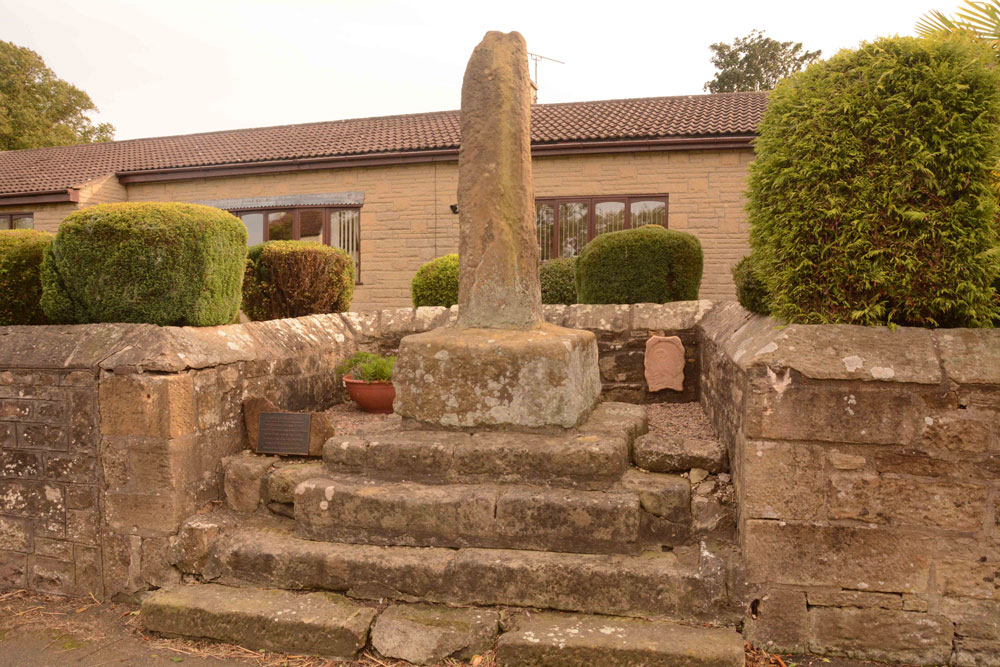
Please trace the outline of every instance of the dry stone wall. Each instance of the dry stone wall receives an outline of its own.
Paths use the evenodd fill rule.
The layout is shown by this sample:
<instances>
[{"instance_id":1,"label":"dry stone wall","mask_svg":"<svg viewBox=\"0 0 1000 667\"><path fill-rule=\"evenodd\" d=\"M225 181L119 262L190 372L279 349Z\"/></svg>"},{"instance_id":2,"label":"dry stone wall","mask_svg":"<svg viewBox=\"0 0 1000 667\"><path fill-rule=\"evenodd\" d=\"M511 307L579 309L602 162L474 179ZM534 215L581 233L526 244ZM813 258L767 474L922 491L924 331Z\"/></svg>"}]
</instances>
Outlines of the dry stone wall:
<instances>
[{"instance_id":1,"label":"dry stone wall","mask_svg":"<svg viewBox=\"0 0 1000 667\"><path fill-rule=\"evenodd\" d=\"M749 583L755 588L747 636L763 644L785 651L833 652L852 656L927 664L1000 665L1000 351L1000 331L895 329L842 326L777 326L775 321L750 315L734 304L721 304L702 321L702 402L730 451L737 492L740 540Z\"/></svg>"}]
</instances>

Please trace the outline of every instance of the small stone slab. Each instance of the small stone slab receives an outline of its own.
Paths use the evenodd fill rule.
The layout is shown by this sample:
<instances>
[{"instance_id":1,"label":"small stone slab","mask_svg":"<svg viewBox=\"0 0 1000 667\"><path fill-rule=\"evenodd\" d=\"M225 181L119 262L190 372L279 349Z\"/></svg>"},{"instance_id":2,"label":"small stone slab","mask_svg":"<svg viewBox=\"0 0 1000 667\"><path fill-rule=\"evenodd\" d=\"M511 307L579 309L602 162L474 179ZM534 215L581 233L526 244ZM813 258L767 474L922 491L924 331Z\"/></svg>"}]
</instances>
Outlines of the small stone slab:
<instances>
[{"instance_id":1,"label":"small stone slab","mask_svg":"<svg viewBox=\"0 0 1000 667\"><path fill-rule=\"evenodd\" d=\"M728 460L725 448L716 440L706 440L650 433L636 439L633 445L633 460L636 466L653 472L668 473L679 473L698 468L703 469L714 474L728 471Z\"/></svg>"},{"instance_id":2,"label":"small stone slab","mask_svg":"<svg viewBox=\"0 0 1000 667\"><path fill-rule=\"evenodd\" d=\"M649 392L656 392L665 389L670 389L676 391L683 391L684 387L685 350L682 342L678 336L658 336L654 335L647 340L645 348L644 367L644 374Z\"/></svg>"},{"instance_id":3,"label":"small stone slab","mask_svg":"<svg viewBox=\"0 0 1000 667\"><path fill-rule=\"evenodd\" d=\"M621 481L621 489L639 494L640 506L645 512L675 522L686 522L691 520L691 485L689 481L677 475L651 473L637 468L632 468L626 472Z\"/></svg>"},{"instance_id":4,"label":"small stone slab","mask_svg":"<svg viewBox=\"0 0 1000 667\"><path fill-rule=\"evenodd\" d=\"M157 590L143 601L141 618L146 629L168 635L211 639L238 644L251 649L313 654L331 658L351 660L366 643L369 629L376 613L374 609L356 604L341 596L329 593L298 594L281 590L234 588L212 584L204 584Z\"/></svg>"},{"instance_id":5,"label":"small stone slab","mask_svg":"<svg viewBox=\"0 0 1000 667\"><path fill-rule=\"evenodd\" d=\"M684 626L664 621L647 621L627 618L539 613L518 621L516 630L502 635L498 642L498 663L508 667L589 667L597 665L605 667L743 667L745 659L743 639L735 630Z\"/></svg>"},{"instance_id":6,"label":"small stone slab","mask_svg":"<svg viewBox=\"0 0 1000 667\"><path fill-rule=\"evenodd\" d=\"M264 491L269 469L276 461L275 457L259 455L246 450L238 454L222 459L224 493L227 506L234 511L247 513L254 512L265 498Z\"/></svg>"},{"instance_id":7,"label":"small stone slab","mask_svg":"<svg viewBox=\"0 0 1000 667\"><path fill-rule=\"evenodd\" d=\"M373 647L386 657L404 660L417 665L439 664L447 658L467 660L477 653L484 653L492 649L499 627L499 613L494 610L470 608L454 608L421 604L408 605L395 605L388 608L378 617L372 630L371 639Z\"/></svg>"}]
</instances>

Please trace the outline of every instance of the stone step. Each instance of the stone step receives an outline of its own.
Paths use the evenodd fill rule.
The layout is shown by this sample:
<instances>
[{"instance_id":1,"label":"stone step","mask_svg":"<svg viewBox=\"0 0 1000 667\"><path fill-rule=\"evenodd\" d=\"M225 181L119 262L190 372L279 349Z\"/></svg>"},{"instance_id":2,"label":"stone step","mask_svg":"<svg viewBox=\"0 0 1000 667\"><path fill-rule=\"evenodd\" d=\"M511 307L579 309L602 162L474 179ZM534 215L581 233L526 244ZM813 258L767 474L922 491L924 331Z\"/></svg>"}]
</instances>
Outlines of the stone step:
<instances>
[{"instance_id":1,"label":"stone step","mask_svg":"<svg viewBox=\"0 0 1000 667\"><path fill-rule=\"evenodd\" d=\"M595 665L606 667L743 667L745 660L743 639L735 630L724 628L691 627L670 622L611 617L541 613L517 620L515 629L502 635L498 642L497 662L500 667L576 667Z\"/></svg>"},{"instance_id":2,"label":"stone step","mask_svg":"<svg viewBox=\"0 0 1000 667\"><path fill-rule=\"evenodd\" d=\"M383 482L348 475L307 480L295 489L295 517L300 537L316 540L390 546L479 547L584 553L637 553L640 549L640 501L638 493L592 491L517 485L475 484L430 485L408 482ZM658 497L666 503L677 499L661 493Z\"/></svg>"},{"instance_id":3,"label":"stone step","mask_svg":"<svg viewBox=\"0 0 1000 667\"><path fill-rule=\"evenodd\" d=\"M652 472L667 473L680 473L695 469L701 469L713 474L729 472L727 451L720 441L712 439L698 439L653 432L644 434L636 438L632 447L632 462L639 467Z\"/></svg>"},{"instance_id":4,"label":"stone step","mask_svg":"<svg viewBox=\"0 0 1000 667\"><path fill-rule=\"evenodd\" d=\"M602 489L613 485L629 466L629 451L632 441L647 430L646 407L621 403L603 403L597 407L589 419L579 428L554 434L495 432L468 433L453 431L416 429L348 436L338 436L329 440L324 448L324 462L330 472L362 475L377 479L431 483L468 483L472 482L535 483L571 488Z\"/></svg>"},{"instance_id":5,"label":"stone step","mask_svg":"<svg viewBox=\"0 0 1000 667\"><path fill-rule=\"evenodd\" d=\"M146 597L141 605L141 620L146 629L166 635L213 639L253 649L313 654L335 659L352 660L366 644L376 610L331 593L294 593L283 590L263 590L251 588L235 588L212 584L198 584L158 590Z\"/></svg>"},{"instance_id":6,"label":"stone step","mask_svg":"<svg viewBox=\"0 0 1000 667\"><path fill-rule=\"evenodd\" d=\"M201 514L183 527L178 539L178 565L184 572L227 585L341 592L355 598L407 600L462 606L506 605L624 616L663 617L691 621L735 622L742 612L728 606L727 587L731 559L725 548L685 547L669 552L645 552L636 556L575 554L519 550L464 548L386 547L305 540L294 536L293 521L258 516L218 519Z\"/></svg>"}]
</instances>

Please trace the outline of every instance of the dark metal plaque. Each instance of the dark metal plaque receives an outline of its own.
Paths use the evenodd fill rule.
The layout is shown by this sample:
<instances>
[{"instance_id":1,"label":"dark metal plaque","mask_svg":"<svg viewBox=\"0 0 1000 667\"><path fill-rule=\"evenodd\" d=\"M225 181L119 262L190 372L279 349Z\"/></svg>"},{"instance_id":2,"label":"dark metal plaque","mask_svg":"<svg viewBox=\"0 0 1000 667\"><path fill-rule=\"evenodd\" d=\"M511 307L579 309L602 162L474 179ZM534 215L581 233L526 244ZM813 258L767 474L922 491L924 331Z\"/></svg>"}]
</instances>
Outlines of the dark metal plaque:
<instances>
[{"instance_id":1,"label":"dark metal plaque","mask_svg":"<svg viewBox=\"0 0 1000 667\"><path fill-rule=\"evenodd\" d=\"M263 412L259 414L257 448L258 453L293 455L308 455L310 439L310 413L273 413Z\"/></svg>"}]
</instances>

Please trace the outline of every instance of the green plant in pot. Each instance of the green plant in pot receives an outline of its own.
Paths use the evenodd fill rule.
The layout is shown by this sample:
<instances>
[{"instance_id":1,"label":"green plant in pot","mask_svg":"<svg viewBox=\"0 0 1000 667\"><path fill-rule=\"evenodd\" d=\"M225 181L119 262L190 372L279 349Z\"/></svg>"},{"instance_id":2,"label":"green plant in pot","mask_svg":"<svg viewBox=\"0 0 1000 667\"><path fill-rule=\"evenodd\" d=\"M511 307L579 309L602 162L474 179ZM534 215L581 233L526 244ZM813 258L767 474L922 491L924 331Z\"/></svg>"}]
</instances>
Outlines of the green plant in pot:
<instances>
[{"instance_id":1,"label":"green plant in pot","mask_svg":"<svg viewBox=\"0 0 1000 667\"><path fill-rule=\"evenodd\" d=\"M387 414L393 412L393 403L395 396L395 390L391 380L395 357L359 351L339 364L335 370L341 375L349 394L354 401L366 412Z\"/></svg>"}]
</instances>

